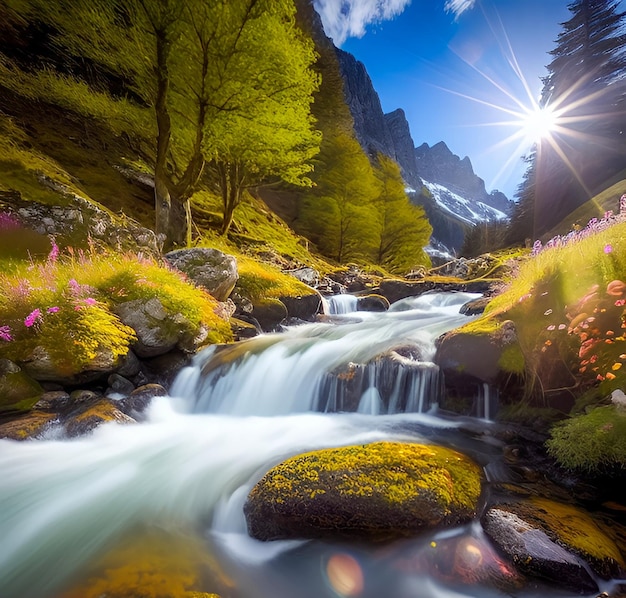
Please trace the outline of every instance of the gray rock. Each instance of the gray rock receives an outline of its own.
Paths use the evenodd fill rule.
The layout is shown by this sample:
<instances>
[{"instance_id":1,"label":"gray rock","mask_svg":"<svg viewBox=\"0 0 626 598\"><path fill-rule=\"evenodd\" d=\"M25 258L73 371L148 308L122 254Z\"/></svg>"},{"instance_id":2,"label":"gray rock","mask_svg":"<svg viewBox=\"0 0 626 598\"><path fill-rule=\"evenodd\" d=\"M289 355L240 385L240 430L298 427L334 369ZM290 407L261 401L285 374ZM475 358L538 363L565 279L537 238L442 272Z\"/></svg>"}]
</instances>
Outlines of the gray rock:
<instances>
[{"instance_id":1,"label":"gray rock","mask_svg":"<svg viewBox=\"0 0 626 598\"><path fill-rule=\"evenodd\" d=\"M127 396L135 390L135 386L131 381L124 377L116 373L109 375L107 382L109 386L106 393L107 395L115 393Z\"/></svg>"},{"instance_id":2,"label":"gray rock","mask_svg":"<svg viewBox=\"0 0 626 598\"><path fill-rule=\"evenodd\" d=\"M205 289L219 301L226 301L233 289L238 278L237 263L234 257L212 248L192 248L178 250L167 253L164 257L172 267L184 273L197 285Z\"/></svg>"},{"instance_id":3,"label":"gray rock","mask_svg":"<svg viewBox=\"0 0 626 598\"><path fill-rule=\"evenodd\" d=\"M133 345L134 352L141 358L151 357L166 353L174 348L184 333L184 328L174 320L175 315L169 316L157 297L148 300L140 299L121 303L116 306L115 312L123 323L134 329L138 339Z\"/></svg>"},{"instance_id":4,"label":"gray rock","mask_svg":"<svg viewBox=\"0 0 626 598\"><path fill-rule=\"evenodd\" d=\"M492 541L511 559L522 573L532 576L546 579L564 588L583 593L598 591L598 586L585 567L583 561L556 543L541 529L511 512L493 507L487 511L482 519L483 528Z\"/></svg>"}]
</instances>

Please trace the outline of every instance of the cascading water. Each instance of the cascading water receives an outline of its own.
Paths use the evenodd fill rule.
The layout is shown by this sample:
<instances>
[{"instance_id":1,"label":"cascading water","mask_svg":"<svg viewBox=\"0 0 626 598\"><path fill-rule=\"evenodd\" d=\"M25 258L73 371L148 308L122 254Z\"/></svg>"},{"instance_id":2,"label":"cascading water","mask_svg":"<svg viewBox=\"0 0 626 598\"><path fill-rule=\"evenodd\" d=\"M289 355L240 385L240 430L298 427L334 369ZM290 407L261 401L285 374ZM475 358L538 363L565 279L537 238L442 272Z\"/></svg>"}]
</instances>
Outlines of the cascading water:
<instances>
[{"instance_id":1,"label":"cascading water","mask_svg":"<svg viewBox=\"0 0 626 598\"><path fill-rule=\"evenodd\" d=\"M438 369L432 362L435 350L434 340L443 332L467 321L467 317L459 314L459 306L477 295L459 293L430 295L399 301L383 314L366 312L350 313L340 326L335 323L317 323L294 327L283 333L258 337L229 347L212 348L197 357L194 365L179 377L172 392L191 401L193 411L237 415L273 415L310 411L359 411L369 413L423 412L438 399L439 385Z\"/></svg>"},{"instance_id":2,"label":"cascading water","mask_svg":"<svg viewBox=\"0 0 626 598\"><path fill-rule=\"evenodd\" d=\"M475 525L425 534L413 541L382 549L314 542L259 542L248 537L242 507L250 488L270 467L292 455L324 447L361 444L379 440L437 442L462 448L486 464L500 456L500 448L462 433L459 423L426 412L439 383L432 361L435 337L467 320L457 310L470 296L442 294L397 302L386 314L360 313L339 325L328 323L308 324L199 355L193 367L182 371L169 397L156 398L146 414L146 421L137 425L104 424L88 437L72 440L44 439L22 443L0 439L0 598L65 598L67 589L97 573L93 565L98 556L141 525L171 531L192 528L206 535L206 545L234 581L223 586L223 598L329 598L345 596L408 598L474 598L511 596L482 586L451 586L437 577L444 569L445 558L468 542L486 556L489 549ZM211 592L216 589L206 574L194 591ZM345 585L345 567L350 566L360 587ZM527 598L549 595L543 588L533 593L526 590L514 595ZM431 569L410 568L411 562L431 563ZM175 596L195 596L191 590ZM319 413L350 410L354 413Z\"/></svg>"}]
</instances>

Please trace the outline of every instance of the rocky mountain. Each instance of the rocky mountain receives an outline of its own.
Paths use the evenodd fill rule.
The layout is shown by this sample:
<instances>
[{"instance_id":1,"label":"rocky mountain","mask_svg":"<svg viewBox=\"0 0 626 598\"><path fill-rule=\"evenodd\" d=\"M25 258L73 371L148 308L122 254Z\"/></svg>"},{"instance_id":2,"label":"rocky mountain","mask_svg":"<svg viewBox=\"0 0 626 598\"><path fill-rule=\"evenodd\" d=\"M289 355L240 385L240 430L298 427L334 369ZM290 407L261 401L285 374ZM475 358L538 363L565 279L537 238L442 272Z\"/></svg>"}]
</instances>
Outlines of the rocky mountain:
<instances>
[{"instance_id":1,"label":"rocky mountain","mask_svg":"<svg viewBox=\"0 0 626 598\"><path fill-rule=\"evenodd\" d=\"M366 152L372 157L380 152L394 159L400 166L412 200L423 205L426 209L434 229L433 237L453 250L460 249L466 228L476 223L507 218L513 203L500 191L487 192L484 180L475 174L469 157L461 158L453 153L443 141L431 146L425 143L416 148L404 110L398 109L387 114L383 112L379 97L363 63L347 52L336 48L337 56L344 85L344 96L353 118L356 136Z\"/></svg>"}]
</instances>

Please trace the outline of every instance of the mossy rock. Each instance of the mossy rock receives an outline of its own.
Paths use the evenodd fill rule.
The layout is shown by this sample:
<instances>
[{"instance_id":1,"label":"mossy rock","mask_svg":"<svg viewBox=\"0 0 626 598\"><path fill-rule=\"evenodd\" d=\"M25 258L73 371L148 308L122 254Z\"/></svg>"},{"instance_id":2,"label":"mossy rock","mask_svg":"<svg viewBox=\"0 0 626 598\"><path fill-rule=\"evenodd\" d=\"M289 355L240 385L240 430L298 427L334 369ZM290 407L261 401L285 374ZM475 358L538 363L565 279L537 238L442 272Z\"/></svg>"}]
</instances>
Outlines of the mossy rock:
<instances>
[{"instance_id":1,"label":"mossy rock","mask_svg":"<svg viewBox=\"0 0 626 598\"><path fill-rule=\"evenodd\" d=\"M94 403L90 402L86 405L70 415L66 421L65 426L68 436L73 437L81 436L89 433L101 424L109 422L116 422L122 424L135 423L135 420L118 409L116 402L109 399L103 398Z\"/></svg>"},{"instance_id":2,"label":"mossy rock","mask_svg":"<svg viewBox=\"0 0 626 598\"><path fill-rule=\"evenodd\" d=\"M9 439L21 441L36 438L46 430L57 418L56 414L38 410L34 410L30 412L1 423L0 424L0 439Z\"/></svg>"},{"instance_id":3,"label":"mossy rock","mask_svg":"<svg viewBox=\"0 0 626 598\"><path fill-rule=\"evenodd\" d=\"M468 521L475 517L481 489L481 469L469 458L453 450L437 446L391 442L380 442L372 444L320 450L294 457L272 468L253 488L244 507L249 535L260 540L299 538L347 539L373 541L384 541L416 535L422 530L455 525Z\"/></svg>"},{"instance_id":4,"label":"mossy rock","mask_svg":"<svg viewBox=\"0 0 626 598\"><path fill-rule=\"evenodd\" d=\"M44 391L39 383L26 374L19 366L7 359L0 359L0 412L20 412L27 411L32 408Z\"/></svg>"},{"instance_id":5,"label":"mossy rock","mask_svg":"<svg viewBox=\"0 0 626 598\"><path fill-rule=\"evenodd\" d=\"M498 504L489 509L482 518L482 524L487 534L500 549L511 558L521 572L525 574L546 579L578 592L597 592L596 582L590 577L585 564L601 577L607 579L624 575L624 559L618 547L612 539L590 515L574 506L539 497L533 497L519 502Z\"/></svg>"}]
</instances>

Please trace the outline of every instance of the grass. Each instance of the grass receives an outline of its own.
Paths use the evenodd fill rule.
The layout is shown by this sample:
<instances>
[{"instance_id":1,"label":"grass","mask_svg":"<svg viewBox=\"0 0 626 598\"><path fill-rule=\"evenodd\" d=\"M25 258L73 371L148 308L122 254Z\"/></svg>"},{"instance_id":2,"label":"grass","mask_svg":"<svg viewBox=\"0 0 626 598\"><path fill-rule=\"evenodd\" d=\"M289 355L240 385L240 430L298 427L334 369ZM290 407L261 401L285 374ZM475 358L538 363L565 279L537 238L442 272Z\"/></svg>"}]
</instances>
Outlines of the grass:
<instances>
[{"instance_id":1,"label":"grass","mask_svg":"<svg viewBox=\"0 0 626 598\"><path fill-rule=\"evenodd\" d=\"M178 274L151 260L141 259L133 255L91 254L79 251L41 262L10 262L10 268L0 274L0 327L4 328L4 338L0 340L0 356L19 363L29 359L37 347L41 347L63 375L71 376L87 369L99 354L106 353L114 361L126 354L136 338L133 330L122 323L115 314L116 306L127 301L157 298L181 335L195 338L203 326L210 330L207 342L225 342L233 339L229 324L216 315L217 301L204 291L187 282Z\"/></svg>"}]
</instances>

